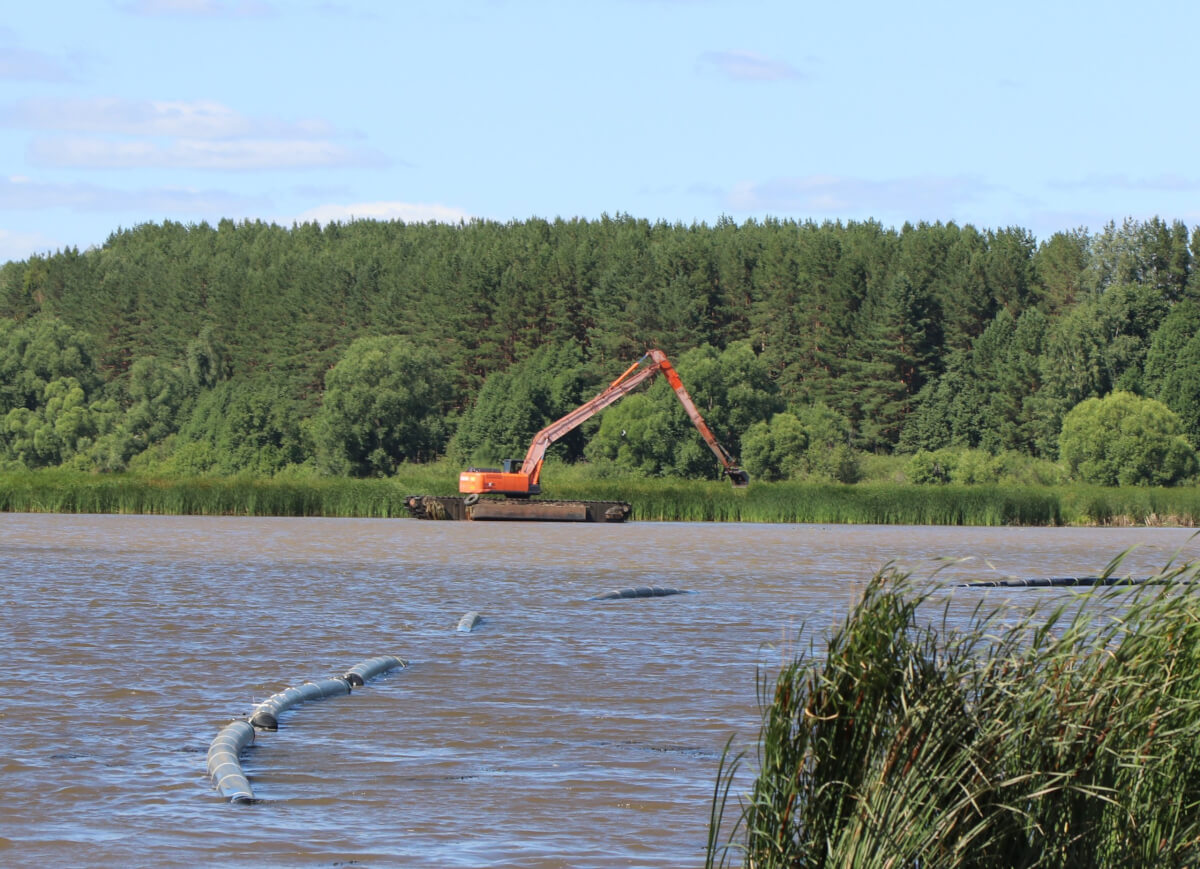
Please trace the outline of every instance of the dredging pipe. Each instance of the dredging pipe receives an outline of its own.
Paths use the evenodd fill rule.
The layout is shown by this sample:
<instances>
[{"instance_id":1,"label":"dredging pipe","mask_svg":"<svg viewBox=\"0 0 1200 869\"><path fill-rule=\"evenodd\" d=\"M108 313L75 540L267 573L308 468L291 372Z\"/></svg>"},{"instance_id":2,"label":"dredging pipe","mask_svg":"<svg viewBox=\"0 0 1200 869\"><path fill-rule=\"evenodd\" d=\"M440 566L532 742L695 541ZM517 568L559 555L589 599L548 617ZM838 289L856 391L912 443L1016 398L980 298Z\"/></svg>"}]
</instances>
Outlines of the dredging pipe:
<instances>
[{"instance_id":1,"label":"dredging pipe","mask_svg":"<svg viewBox=\"0 0 1200 869\"><path fill-rule=\"evenodd\" d=\"M362 687L366 681L396 668L402 668L407 666L407 662L395 656L386 655L370 659L359 664L347 671L342 677L353 687Z\"/></svg>"},{"instance_id":2,"label":"dredging pipe","mask_svg":"<svg viewBox=\"0 0 1200 869\"><path fill-rule=\"evenodd\" d=\"M473 611L469 611L461 617L457 625L457 632L471 632L482 620L480 613Z\"/></svg>"},{"instance_id":3,"label":"dredging pipe","mask_svg":"<svg viewBox=\"0 0 1200 869\"><path fill-rule=\"evenodd\" d=\"M1045 587L1080 587L1103 586L1129 586L1146 584L1151 580L1126 577L1122 578L1107 576L1084 577L1013 578L975 581L959 583L958 587L979 588L1022 588Z\"/></svg>"},{"instance_id":4,"label":"dredging pipe","mask_svg":"<svg viewBox=\"0 0 1200 869\"><path fill-rule=\"evenodd\" d=\"M348 670L344 676L305 683L276 694L257 706L250 719L237 719L225 726L211 743L207 757L207 770L218 791L232 802L254 802L256 798L240 763L240 752L254 741L256 729L275 731L278 727L278 716L300 702L350 693L352 682L360 687L367 680L396 668L407 666L407 662L397 657L388 655L366 660Z\"/></svg>"},{"instance_id":5,"label":"dredging pipe","mask_svg":"<svg viewBox=\"0 0 1200 869\"><path fill-rule=\"evenodd\" d=\"M304 701L323 699L330 696L349 694L351 690L350 682L345 677L335 677L288 688L270 697L256 707L249 721L255 728L271 731L278 731L278 716L293 706Z\"/></svg>"},{"instance_id":6,"label":"dredging pipe","mask_svg":"<svg viewBox=\"0 0 1200 869\"><path fill-rule=\"evenodd\" d=\"M634 587L611 591L590 598L587 600L596 601L641 598L660 597L683 594L691 594L692 592L675 588L655 586L651 587Z\"/></svg>"},{"instance_id":7,"label":"dredging pipe","mask_svg":"<svg viewBox=\"0 0 1200 869\"><path fill-rule=\"evenodd\" d=\"M233 802L253 802L255 798L252 789L240 763L239 755L243 749L254 741L254 727L246 720L239 719L231 722L222 729L210 745L207 757L207 765L209 774L221 795Z\"/></svg>"}]
</instances>

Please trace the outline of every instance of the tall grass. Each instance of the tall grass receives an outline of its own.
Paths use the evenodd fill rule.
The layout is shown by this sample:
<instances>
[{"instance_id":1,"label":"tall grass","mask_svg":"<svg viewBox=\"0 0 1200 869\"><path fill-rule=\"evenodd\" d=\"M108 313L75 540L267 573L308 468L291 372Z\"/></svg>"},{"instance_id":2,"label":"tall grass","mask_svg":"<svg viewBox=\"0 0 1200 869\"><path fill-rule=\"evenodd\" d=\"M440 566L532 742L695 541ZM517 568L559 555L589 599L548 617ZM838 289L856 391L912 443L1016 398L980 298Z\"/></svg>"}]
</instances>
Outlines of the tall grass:
<instances>
[{"instance_id":1,"label":"tall grass","mask_svg":"<svg viewBox=\"0 0 1200 869\"><path fill-rule=\"evenodd\" d=\"M748 489L734 489L726 482L703 482L637 479L556 485L553 497L617 499L631 502L635 519L661 521L734 521L786 523L958 525L1059 525L1064 521L1055 490L1025 486L916 486L897 484L752 483Z\"/></svg>"},{"instance_id":2,"label":"tall grass","mask_svg":"<svg viewBox=\"0 0 1200 869\"><path fill-rule=\"evenodd\" d=\"M1188 564L1159 577L1167 584L1134 592L1093 592L1054 610L1013 621L1011 612L977 610L968 627L956 630L918 617L928 593L892 571L878 574L822 654L799 655L773 679L760 677L761 728L755 780L729 833L710 831L708 866L741 861L746 867L868 867L1182 866L1200 862L1200 602L1184 583L1194 580L1196 567ZM735 767L723 762L713 800L713 826L721 826Z\"/></svg>"},{"instance_id":3,"label":"tall grass","mask_svg":"<svg viewBox=\"0 0 1200 869\"><path fill-rule=\"evenodd\" d=\"M726 482L631 477L597 478L560 466L543 476L543 498L626 501L633 505L633 519L645 521L734 521L780 523L958 525L1167 524L1200 525L1200 489L1049 487L1031 485L927 486L882 482L848 485L794 482L754 483L747 489L734 489ZM361 480L292 474L271 478L165 477L131 474L94 474L56 470L0 474L0 511L395 517L407 515L402 499L409 494L451 495L457 492L458 468L444 464L404 466L394 478Z\"/></svg>"},{"instance_id":4,"label":"tall grass","mask_svg":"<svg viewBox=\"0 0 1200 869\"><path fill-rule=\"evenodd\" d=\"M412 491L392 480L356 480L332 478L291 479L219 478L190 478L176 479L44 471L40 472L0 475L0 512L107 513L195 515L394 517L408 515L402 500Z\"/></svg>"}]
</instances>

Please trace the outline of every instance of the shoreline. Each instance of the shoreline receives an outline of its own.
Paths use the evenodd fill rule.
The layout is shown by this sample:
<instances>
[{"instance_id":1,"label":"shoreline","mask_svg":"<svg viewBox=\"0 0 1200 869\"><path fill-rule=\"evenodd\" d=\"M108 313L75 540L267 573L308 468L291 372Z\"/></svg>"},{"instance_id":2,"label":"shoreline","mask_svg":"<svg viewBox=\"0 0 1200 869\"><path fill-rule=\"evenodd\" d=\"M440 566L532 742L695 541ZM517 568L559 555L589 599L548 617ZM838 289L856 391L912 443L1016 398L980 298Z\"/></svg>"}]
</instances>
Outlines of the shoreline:
<instances>
[{"instance_id":1,"label":"shoreline","mask_svg":"<svg viewBox=\"0 0 1200 869\"><path fill-rule=\"evenodd\" d=\"M1053 527L1159 527L1190 528L1200 526L1200 490L1195 487L1153 488L997 484L968 486L891 483L753 483L749 490L732 490L724 482L629 478L574 482L559 485L545 497L569 500L620 500L632 504L632 521L692 521L785 524L829 524ZM334 518L410 518L404 500L411 494L455 494L441 477L426 472L390 479L361 479L326 477L214 477L176 478L53 470L0 473L0 512L84 514L88 513L245 516L320 516Z\"/></svg>"}]
</instances>

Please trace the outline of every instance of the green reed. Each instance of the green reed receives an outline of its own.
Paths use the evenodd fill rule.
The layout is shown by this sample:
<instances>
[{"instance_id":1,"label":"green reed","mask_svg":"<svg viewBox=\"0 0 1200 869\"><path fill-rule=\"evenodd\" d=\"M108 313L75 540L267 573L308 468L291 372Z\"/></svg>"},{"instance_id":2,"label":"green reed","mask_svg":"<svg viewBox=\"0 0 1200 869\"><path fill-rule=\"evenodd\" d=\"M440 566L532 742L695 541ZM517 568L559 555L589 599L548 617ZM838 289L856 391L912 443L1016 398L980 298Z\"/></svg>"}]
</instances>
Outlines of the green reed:
<instances>
[{"instance_id":1,"label":"green reed","mask_svg":"<svg viewBox=\"0 0 1200 869\"><path fill-rule=\"evenodd\" d=\"M1198 568L1184 564L1159 577L1164 584L1123 591L1097 590L1045 612L1014 619L1011 611L977 609L967 628L954 629L918 614L931 593L891 570L879 573L823 651L798 655L773 678L760 676L761 723L756 776L730 831L710 830L708 866L740 862L747 867L926 867L1195 865L1200 858L1200 602L1190 587ZM737 764L723 757L713 801L712 824L720 828Z\"/></svg>"},{"instance_id":2,"label":"green reed","mask_svg":"<svg viewBox=\"0 0 1200 869\"><path fill-rule=\"evenodd\" d=\"M776 523L958 525L962 526L1096 524L1200 524L1200 489L1052 487L1030 485L920 486L898 483L863 483L852 485L789 482L753 483L747 489L735 489L726 482L632 477L594 478L565 467L555 467L543 477L543 497L557 499L610 500L631 502L635 521L731 521ZM388 517L407 516L403 502L407 494L453 495L457 490L458 468L443 464L405 466L391 479L349 479L290 473L273 478L235 477L172 478L130 474L95 474L55 470L0 474L0 511Z\"/></svg>"},{"instance_id":3,"label":"green reed","mask_svg":"<svg viewBox=\"0 0 1200 869\"><path fill-rule=\"evenodd\" d=\"M748 489L734 489L726 482L675 481L645 478L614 481L582 481L554 486L552 497L628 500L633 506L634 519L653 521L725 521L842 524L987 525L1059 525L1064 521L1056 490L1030 486L918 486L882 483L849 485L801 483L752 483Z\"/></svg>"},{"instance_id":4,"label":"green reed","mask_svg":"<svg viewBox=\"0 0 1200 869\"><path fill-rule=\"evenodd\" d=\"M375 517L407 516L403 498L412 492L395 480L356 480L333 478L260 479L245 477L219 478L157 478L132 475L103 475L49 471L0 475L0 511L21 512L100 513L199 515Z\"/></svg>"}]
</instances>

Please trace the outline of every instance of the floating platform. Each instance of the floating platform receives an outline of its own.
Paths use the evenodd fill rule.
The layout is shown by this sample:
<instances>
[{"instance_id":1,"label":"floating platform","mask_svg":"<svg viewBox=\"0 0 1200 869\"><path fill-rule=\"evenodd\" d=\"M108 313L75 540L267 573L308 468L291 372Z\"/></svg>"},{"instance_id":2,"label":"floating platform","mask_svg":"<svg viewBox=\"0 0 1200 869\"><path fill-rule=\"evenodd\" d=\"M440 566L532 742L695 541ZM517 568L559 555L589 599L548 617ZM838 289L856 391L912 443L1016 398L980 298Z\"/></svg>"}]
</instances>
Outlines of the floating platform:
<instances>
[{"instance_id":1,"label":"floating platform","mask_svg":"<svg viewBox=\"0 0 1200 869\"><path fill-rule=\"evenodd\" d=\"M631 514L631 506L628 502L608 501L569 501L499 498L477 498L457 496L429 496L415 495L406 497L405 503L411 515L420 519L488 521L603 522L625 522Z\"/></svg>"}]
</instances>

